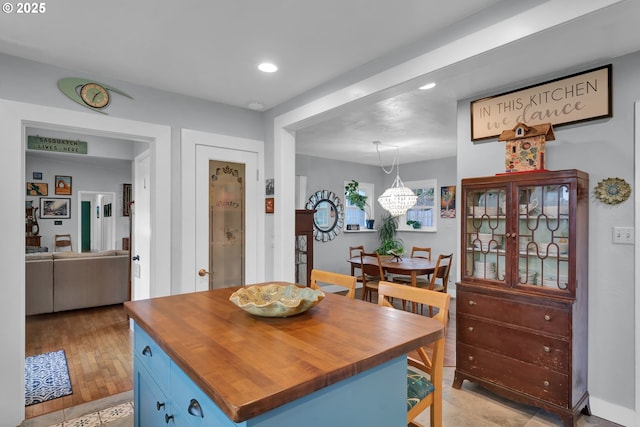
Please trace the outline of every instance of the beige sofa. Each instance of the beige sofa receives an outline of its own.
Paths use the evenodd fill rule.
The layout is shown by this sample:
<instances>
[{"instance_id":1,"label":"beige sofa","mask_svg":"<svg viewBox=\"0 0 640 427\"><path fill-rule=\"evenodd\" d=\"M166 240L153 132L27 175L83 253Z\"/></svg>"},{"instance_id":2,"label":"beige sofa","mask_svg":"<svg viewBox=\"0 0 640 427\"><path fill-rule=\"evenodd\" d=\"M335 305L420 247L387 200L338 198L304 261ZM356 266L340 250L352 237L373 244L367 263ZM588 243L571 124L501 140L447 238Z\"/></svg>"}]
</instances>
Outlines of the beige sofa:
<instances>
[{"instance_id":1,"label":"beige sofa","mask_svg":"<svg viewBox=\"0 0 640 427\"><path fill-rule=\"evenodd\" d=\"M26 292L26 314L31 315L122 303L128 299L128 276L129 256L127 251L102 251L104 252L80 253L61 252L26 254L25 272Z\"/></svg>"}]
</instances>

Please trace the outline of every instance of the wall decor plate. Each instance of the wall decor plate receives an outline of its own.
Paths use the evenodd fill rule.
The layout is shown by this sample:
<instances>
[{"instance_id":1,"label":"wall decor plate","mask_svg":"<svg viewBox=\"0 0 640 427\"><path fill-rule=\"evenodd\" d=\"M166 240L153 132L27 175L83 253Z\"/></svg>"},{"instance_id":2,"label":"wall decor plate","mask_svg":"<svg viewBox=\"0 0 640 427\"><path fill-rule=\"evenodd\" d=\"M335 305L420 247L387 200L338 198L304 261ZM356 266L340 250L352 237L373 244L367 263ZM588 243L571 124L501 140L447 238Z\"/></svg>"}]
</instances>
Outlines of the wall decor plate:
<instances>
[{"instance_id":1,"label":"wall decor plate","mask_svg":"<svg viewBox=\"0 0 640 427\"><path fill-rule=\"evenodd\" d=\"M606 204L613 205L621 203L627 200L631 193L631 187L624 179L618 178L607 178L598 183L595 188L595 197L600 201Z\"/></svg>"}]
</instances>

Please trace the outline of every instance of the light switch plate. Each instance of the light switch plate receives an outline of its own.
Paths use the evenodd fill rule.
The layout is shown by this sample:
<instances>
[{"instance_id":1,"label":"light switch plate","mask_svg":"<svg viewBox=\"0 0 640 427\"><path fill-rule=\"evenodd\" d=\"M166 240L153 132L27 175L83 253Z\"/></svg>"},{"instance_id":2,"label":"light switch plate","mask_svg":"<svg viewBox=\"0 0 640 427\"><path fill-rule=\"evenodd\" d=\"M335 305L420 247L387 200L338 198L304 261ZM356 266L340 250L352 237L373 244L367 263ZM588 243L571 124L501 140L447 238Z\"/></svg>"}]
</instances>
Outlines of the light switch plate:
<instances>
[{"instance_id":1,"label":"light switch plate","mask_svg":"<svg viewBox=\"0 0 640 427\"><path fill-rule=\"evenodd\" d=\"M613 244L634 244L635 242L634 236L635 230L634 232L634 227L613 227Z\"/></svg>"}]
</instances>

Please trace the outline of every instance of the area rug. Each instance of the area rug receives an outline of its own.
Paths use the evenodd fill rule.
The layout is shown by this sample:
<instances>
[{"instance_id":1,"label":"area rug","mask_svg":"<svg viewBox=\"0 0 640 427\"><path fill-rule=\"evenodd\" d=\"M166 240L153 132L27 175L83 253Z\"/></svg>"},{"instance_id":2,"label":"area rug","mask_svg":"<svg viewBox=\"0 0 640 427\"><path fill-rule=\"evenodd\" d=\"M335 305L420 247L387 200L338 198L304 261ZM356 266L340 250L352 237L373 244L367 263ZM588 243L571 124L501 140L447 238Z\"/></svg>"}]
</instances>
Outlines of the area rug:
<instances>
[{"instance_id":1,"label":"area rug","mask_svg":"<svg viewBox=\"0 0 640 427\"><path fill-rule=\"evenodd\" d=\"M25 406L28 406L72 394L72 390L71 386L66 358L64 350L58 350L58 351L32 356L25 357Z\"/></svg>"}]
</instances>

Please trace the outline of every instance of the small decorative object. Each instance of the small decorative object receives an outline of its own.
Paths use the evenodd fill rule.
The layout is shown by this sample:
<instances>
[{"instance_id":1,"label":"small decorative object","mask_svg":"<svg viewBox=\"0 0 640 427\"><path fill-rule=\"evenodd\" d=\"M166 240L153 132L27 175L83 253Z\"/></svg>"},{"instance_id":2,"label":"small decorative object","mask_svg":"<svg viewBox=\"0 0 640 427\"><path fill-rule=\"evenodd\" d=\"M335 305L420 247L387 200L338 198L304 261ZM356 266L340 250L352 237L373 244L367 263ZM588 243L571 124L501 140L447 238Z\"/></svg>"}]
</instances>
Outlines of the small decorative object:
<instances>
[{"instance_id":1,"label":"small decorative object","mask_svg":"<svg viewBox=\"0 0 640 427\"><path fill-rule=\"evenodd\" d=\"M26 196L48 196L48 183L42 183L26 182Z\"/></svg>"},{"instance_id":2,"label":"small decorative object","mask_svg":"<svg viewBox=\"0 0 640 427\"><path fill-rule=\"evenodd\" d=\"M420 221L414 220L410 220L406 221L406 224L410 226L414 229L419 229L421 228L421 224Z\"/></svg>"},{"instance_id":3,"label":"small decorative object","mask_svg":"<svg viewBox=\"0 0 640 427\"><path fill-rule=\"evenodd\" d=\"M324 299L325 295L321 290L313 289L306 287L302 287L292 284L278 284L274 283L266 285L258 285L243 287L234 292L229 299L237 306L251 314L264 317L287 317L302 313L317 304Z\"/></svg>"},{"instance_id":4,"label":"small decorative object","mask_svg":"<svg viewBox=\"0 0 640 427\"><path fill-rule=\"evenodd\" d=\"M90 109L104 113L102 110L110 104L111 98L110 92L117 93L128 98L133 99L131 96L118 89L108 85L81 78L74 78L72 77L59 79L57 83L59 89L68 97L75 102Z\"/></svg>"},{"instance_id":5,"label":"small decorative object","mask_svg":"<svg viewBox=\"0 0 640 427\"><path fill-rule=\"evenodd\" d=\"M598 183L595 188L595 197L600 201L606 204L613 205L621 203L627 200L631 193L631 187L624 179L618 178L607 178Z\"/></svg>"},{"instance_id":6,"label":"small decorative object","mask_svg":"<svg viewBox=\"0 0 640 427\"><path fill-rule=\"evenodd\" d=\"M395 248L397 249L392 249L388 251L388 255L389 254L393 256L393 258L392 260L396 262L402 261L402 256L404 253L404 248Z\"/></svg>"},{"instance_id":7,"label":"small decorative object","mask_svg":"<svg viewBox=\"0 0 640 427\"><path fill-rule=\"evenodd\" d=\"M72 195L72 176L63 176L55 175L55 195Z\"/></svg>"},{"instance_id":8,"label":"small decorative object","mask_svg":"<svg viewBox=\"0 0 640 427\"><path fill-rule=\"evenodd\" d=\"M511 130L506 130L501 133L498 141L506 141L505 172L519 172L541 170L545 170L545 141L556 140L551 123L532 126L528 126L523 123L519 123Z\"/></svg>"}]
</instances>

